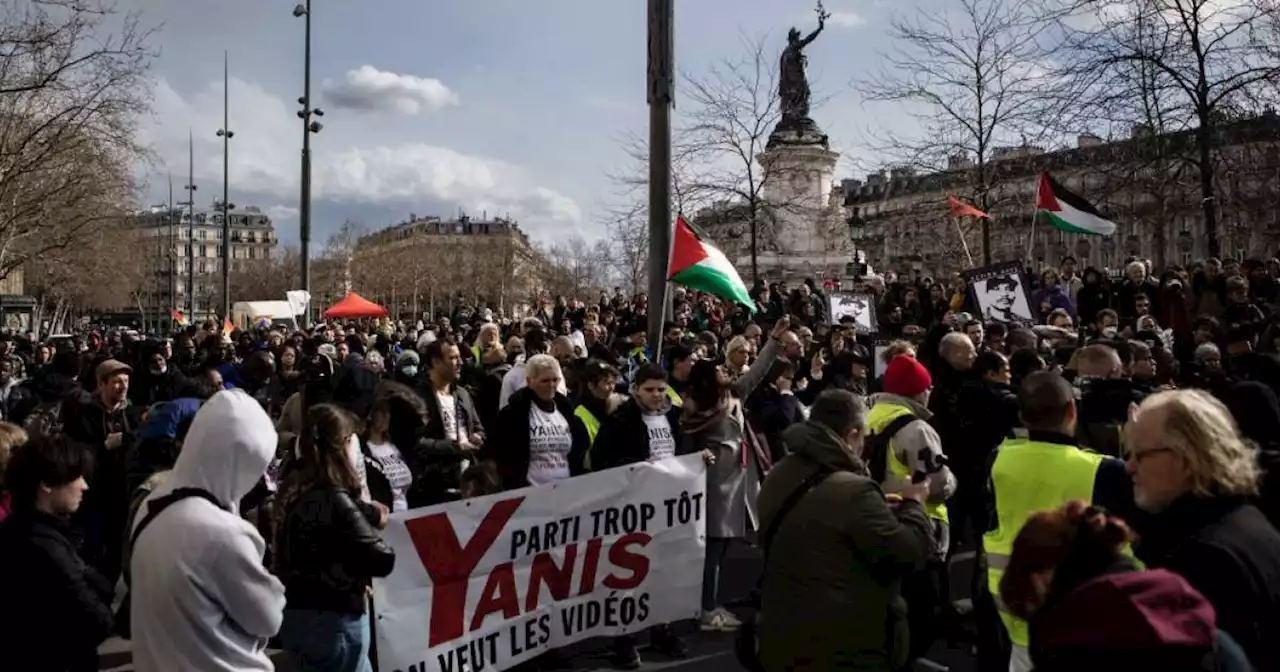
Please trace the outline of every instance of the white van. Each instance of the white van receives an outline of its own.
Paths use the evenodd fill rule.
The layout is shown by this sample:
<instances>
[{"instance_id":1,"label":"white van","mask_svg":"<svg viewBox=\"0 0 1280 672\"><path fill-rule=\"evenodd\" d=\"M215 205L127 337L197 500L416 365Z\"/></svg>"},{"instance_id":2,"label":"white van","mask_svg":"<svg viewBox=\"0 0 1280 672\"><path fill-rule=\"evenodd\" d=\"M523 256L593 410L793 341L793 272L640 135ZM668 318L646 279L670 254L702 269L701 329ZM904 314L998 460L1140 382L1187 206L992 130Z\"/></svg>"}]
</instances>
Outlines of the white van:
<instances>
[{"instance_id":1,"label":"white van","mask_svg":"<svg viewBox=\"0 0 1280 672\"><path fill-rule=\"evenodd\" d=\"M291 332L299 329L291 305L288 301L278 300L276 301L247 301L234 303L232 307L232 320L237 329L250 330L265 322L273 328L281 328Z\"/></svg>"}]
</instances>

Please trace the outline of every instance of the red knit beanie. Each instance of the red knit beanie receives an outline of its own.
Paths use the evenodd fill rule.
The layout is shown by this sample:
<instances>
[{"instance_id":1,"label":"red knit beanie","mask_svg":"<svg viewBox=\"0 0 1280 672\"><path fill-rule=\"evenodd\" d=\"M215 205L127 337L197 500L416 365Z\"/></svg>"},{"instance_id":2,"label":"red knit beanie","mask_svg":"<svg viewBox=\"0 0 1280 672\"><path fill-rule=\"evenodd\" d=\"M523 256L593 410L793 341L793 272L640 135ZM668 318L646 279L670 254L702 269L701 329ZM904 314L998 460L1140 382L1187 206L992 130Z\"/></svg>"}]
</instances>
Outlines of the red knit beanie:
<instances>
[{"instance_id":1,"label":"red knit beanie","mask_svg":"<svg viewBox=\"0 0 1280 672\"><path fill-rule=\"evenodd\" d=\"M915 397L932 387L932 379L927 369L914 357L907 355L898 355L889 363L883 376L883 390L887 393L905 397Z\"/></svg>"}]
</instances>

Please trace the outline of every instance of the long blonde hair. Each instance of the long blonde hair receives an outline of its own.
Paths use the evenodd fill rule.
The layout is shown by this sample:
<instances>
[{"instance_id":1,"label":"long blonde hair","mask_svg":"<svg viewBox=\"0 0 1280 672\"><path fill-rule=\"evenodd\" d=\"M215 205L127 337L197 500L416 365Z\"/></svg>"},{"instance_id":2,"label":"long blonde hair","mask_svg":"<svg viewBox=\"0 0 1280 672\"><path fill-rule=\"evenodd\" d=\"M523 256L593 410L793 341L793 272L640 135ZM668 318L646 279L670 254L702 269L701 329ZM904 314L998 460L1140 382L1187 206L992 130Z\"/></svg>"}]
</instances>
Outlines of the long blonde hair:
<instances>
[{"instance_id":1,"label":"long blonde hair","mask_svg":"<svg viewBox=\"0 0 1280 672\"><path fill-rule=\"evenodd\" d=\"M1145 400L1138 410L1139 414L1160 408L1167 409L1162 428L1169 442L1168 447L1185 460L1191 473L1191 491L1200 496L1233 495L1255 495L1259 488L1260 471L1257 462L1257 448L1244 438L1228 408L1213 396L1201 390L1173 390L1158 393ZM1125 429L1126 444L1132 444L1129 435L1135 423L1129 423Z\"/></svg>"}]
</instances>

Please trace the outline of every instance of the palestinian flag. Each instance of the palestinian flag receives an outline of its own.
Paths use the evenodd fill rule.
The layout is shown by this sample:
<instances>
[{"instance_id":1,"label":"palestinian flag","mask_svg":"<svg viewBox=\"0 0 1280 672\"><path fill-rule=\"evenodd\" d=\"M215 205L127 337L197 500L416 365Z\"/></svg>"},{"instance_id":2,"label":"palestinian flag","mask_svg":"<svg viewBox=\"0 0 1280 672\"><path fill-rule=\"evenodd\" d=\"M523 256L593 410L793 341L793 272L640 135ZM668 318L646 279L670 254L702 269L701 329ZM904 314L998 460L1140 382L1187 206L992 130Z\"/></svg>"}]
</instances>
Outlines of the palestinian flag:
<instances>
[{"instance_id":1,"label":"palestinian flag","mask_svg":"<svg viewBox=\"0 0 1280 672\"><path fill-rule=\"evenodd\" d=\"M181 311L171 309L170 314L172 320L177 324L184 327L188 325L188 321L187 320Z\"/></svg>"},{"instance_id":2,"label":"palestinian flag","mask_svg":"<svg viewBox=\"0 0 1280 672\"><path fill-rule=\"evenodd\" d=\"M701 240L682 216L677 218L674 229L672 250L670 259L668 280L695 290L706 292L726 300L733 301L753 311L754 307L747 288L733 266L721 251Z\"/></svg>"},{"instance_id":3,"label":"palestinian flag","mask_svg":"<svg viewBox=\"0 0 1280 672\"><path fill-rule=\"evenodd\" d=\"M1040 176L1036 204L1037 211L1044 216L1054 227L1069 233L1109 236L1115 233L1116 227L1115 223L1107 219L1091 204L1081 197L1067 190L1047 173L1043 172Z\"/></svg>"}]
</instances>

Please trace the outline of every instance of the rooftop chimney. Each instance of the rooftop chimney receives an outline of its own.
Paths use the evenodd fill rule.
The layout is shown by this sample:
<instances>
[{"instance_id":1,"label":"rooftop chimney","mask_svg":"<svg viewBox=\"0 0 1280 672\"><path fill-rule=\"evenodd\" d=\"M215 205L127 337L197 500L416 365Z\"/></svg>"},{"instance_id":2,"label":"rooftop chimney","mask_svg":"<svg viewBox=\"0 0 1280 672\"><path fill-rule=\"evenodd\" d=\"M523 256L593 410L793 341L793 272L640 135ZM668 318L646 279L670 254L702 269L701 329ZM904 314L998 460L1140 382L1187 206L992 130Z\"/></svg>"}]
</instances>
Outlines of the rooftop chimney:
<instances>
[{"instance_id":1,"label":"rooftop chimney","mask_svg":"<svg viewBox=\"0 0 1280 672\"><path fill-rule=\"evenodd\" d=\"M1082 149L1100 146L1104 143L1101 138L1091 133L1084 133L1077 136L1077 147Z\"/></svg>"}]
</instances>

